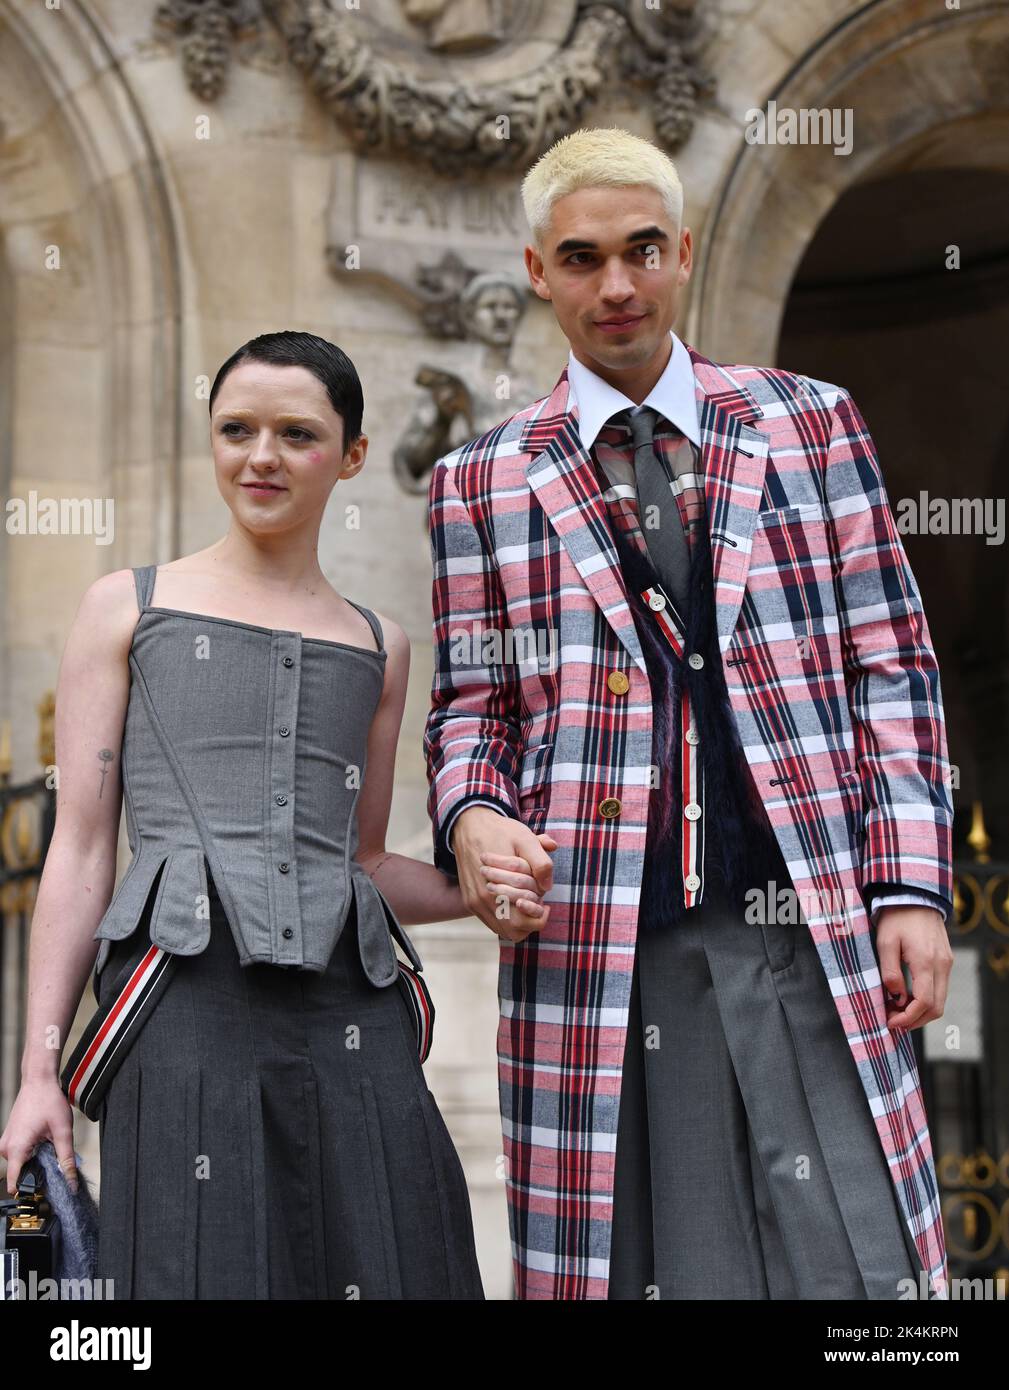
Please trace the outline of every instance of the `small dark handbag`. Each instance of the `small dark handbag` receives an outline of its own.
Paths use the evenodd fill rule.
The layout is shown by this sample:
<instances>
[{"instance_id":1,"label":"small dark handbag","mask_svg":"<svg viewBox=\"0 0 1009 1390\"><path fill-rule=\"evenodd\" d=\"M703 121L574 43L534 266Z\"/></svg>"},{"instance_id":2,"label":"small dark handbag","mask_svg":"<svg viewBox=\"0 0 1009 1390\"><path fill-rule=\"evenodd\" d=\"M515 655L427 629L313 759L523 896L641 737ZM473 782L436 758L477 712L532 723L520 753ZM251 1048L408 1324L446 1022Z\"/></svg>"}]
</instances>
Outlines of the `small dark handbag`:
<instances>
[{"instance_id":1,"label":"small dark handbag","mask_svg":"<svg viewBox=\"0 0 1009 1390\"><path fill-rule=\"evenodd\" d=\"M79 1153L74 1153L79 1190L71 1190L50 1139L38 1143L18 1174L17 1196L0 1201L0 1253L3 1257L3 1286L0 1297L14 1299L54 1296L48 1287L41 1293L39 1280L56 1281L56 1298L73 1300L90 1299L94 1296L99 1237L99 1211Z\"/></svg>"},{"instance_id":2,"label":"small dark handbag","mask_svg":"<svg viewBox=\"0 0 1009 1390\"><path fill-rule=\"evenodd\" d=\"M58 1278L62 1260L62 1227L47 1198L45 1173L38 1158L33 1156L24 1165L19 1176L15 1197L0 1199L0 1248L3 1264L3 1287L0 1291L0 1299L17 1298L16 1283L12 1291L11 1281L28 1281L32 1271L38 1281Z\"/></svg>"}]
</instances>

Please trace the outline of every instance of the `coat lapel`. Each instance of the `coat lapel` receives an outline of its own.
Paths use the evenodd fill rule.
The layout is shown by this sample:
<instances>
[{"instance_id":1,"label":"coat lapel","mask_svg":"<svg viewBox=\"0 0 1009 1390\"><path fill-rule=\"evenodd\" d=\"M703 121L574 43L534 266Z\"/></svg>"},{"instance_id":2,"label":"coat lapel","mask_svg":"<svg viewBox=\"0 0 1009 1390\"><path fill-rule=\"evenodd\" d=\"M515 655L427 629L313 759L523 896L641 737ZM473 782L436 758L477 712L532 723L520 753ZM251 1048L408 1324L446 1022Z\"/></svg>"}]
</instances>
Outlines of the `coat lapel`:
<instances>
[{"instance_id":1,"label":"coat lapel","mask_svg":"<svg viewBox=\"0 0 1009 1390\"><path fill-rule=\"evenodd\" d=\"M769 447L768 436L752 424L763 415L754 397L724 366L716 365L686 344L694 369L708 525L710 536L719 649L724 655L738 620L750 566L752 539L761 500Z\"/></svg>"},{"instance_id":2,"label":"coat lapel","mask_svg":"<svg viewBox=\"0 0 1009 1390\"><path fill-rule=\"evenodd\" d=\"M518 444L521 452L531 454L525 469L527 481L595 601L638 667L647 675L647 668L630 608L617 553L612 543L606 505L600 491L592 459L581 443L574 414L568 411L569 386L566 367L538 416L528 423Z\"/></svg>"},{"instance_id":3,"label":"coat lapel","mask_svg":"<svg viewBox=\"0 0 1009 1390\"><path fill-rule=\"evenodd\" d=\"M762 491L768 448L768 437L750 425L762 415L756 401L725 367L718 366L687 345L693 366L699 419L720 651L726 650L739 615L749 566L751 541ZM529 454L525 478L603 614L639 669L648 674L616 551L612 543L609 520L592 459L581 443L575 415L568 407L570 389L566 367L537 415L527 423L519 443L520 452Z\"/></svg>"}]
</instances>

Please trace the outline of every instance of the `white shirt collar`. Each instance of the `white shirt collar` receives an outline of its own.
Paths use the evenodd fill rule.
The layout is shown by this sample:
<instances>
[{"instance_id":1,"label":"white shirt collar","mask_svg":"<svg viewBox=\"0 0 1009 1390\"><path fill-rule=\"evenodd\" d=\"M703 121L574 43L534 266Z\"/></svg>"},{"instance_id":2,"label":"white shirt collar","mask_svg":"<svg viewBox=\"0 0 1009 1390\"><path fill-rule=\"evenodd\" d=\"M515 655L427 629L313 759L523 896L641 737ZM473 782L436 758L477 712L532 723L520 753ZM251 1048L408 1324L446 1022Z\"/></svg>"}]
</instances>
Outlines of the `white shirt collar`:
<instances>
[{"instance_id":1,"label":"white shirt collar","mask_svg":"<svg viewBox=\"0 0 1009 1390\"><path fill-rule=\"evenodd\" d=\"M675 333L670 330L673 345L669 360L661 376L641 405L652 407L673 424L699 448L700 441L693 365L685 346ZM583 448L591 450L601 428L612 415L621 410L639 408L636 404L589 369L569 351L568 368L569 389L578 409L578 428Z\"/></svg>"}]
</instances>

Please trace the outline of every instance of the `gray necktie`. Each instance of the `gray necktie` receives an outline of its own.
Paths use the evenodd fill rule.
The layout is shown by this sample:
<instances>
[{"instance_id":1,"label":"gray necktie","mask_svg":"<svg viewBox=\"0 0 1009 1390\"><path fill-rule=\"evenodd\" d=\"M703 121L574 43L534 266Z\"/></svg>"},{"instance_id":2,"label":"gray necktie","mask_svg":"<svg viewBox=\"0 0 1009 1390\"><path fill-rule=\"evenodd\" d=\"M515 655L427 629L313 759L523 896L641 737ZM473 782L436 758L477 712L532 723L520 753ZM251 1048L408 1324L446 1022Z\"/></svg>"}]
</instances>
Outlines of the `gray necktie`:
<instances>
[{"instance_id":1,"label":"gray necktie","mask_svg":"<svg viewBox=\"0 0 1009 1390\"><path fill-rule=\"evenodd\" d=\"M654 430L659 413L649 406L636 411L625 410L616 417L618 422L627 422L632 432L635 476L641 527L648 551L660 581L681 615L686 613L689 590L690 553L679 504L671 489L667 466L654 447Z\"/></svg>"}]
</instances>

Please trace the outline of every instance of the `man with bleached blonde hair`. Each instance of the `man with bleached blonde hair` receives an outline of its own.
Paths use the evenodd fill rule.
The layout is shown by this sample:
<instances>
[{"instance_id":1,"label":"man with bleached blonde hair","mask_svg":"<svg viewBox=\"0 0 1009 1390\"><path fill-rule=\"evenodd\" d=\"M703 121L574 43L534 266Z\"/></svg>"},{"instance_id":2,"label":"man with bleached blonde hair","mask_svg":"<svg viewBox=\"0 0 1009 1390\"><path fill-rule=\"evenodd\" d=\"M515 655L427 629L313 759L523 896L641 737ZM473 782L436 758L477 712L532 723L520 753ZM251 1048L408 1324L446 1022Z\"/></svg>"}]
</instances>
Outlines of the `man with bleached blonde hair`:
<instances>
[{"instance_id":1,"label":"man with bleached blonde hair","mask_svg":"<svg viewBox=\"0 0 1009 1390\"><path fill-rule=\"evenodd\" d=\"M551 303L571 350L553 392L436 463L430 489L436 668L425 740L437 863L459 877L468 906L500 937L500 1092L517 1296L545 1299L944 1297L946 1273L937 1184L910 1030L942 1015L952 958L943 921L951 911L951 802L939 676L917 587L893 522L876 453L862 417L846 389L776 368L713 363L671 331L694 254L675 167L660 149L622 130L581 130L558 142L528 172L522 192L533 237L524 258L534 292ZM547 895L539 922L497 910L502 889L529 866Z\"/></svg>"}]
</instances>

